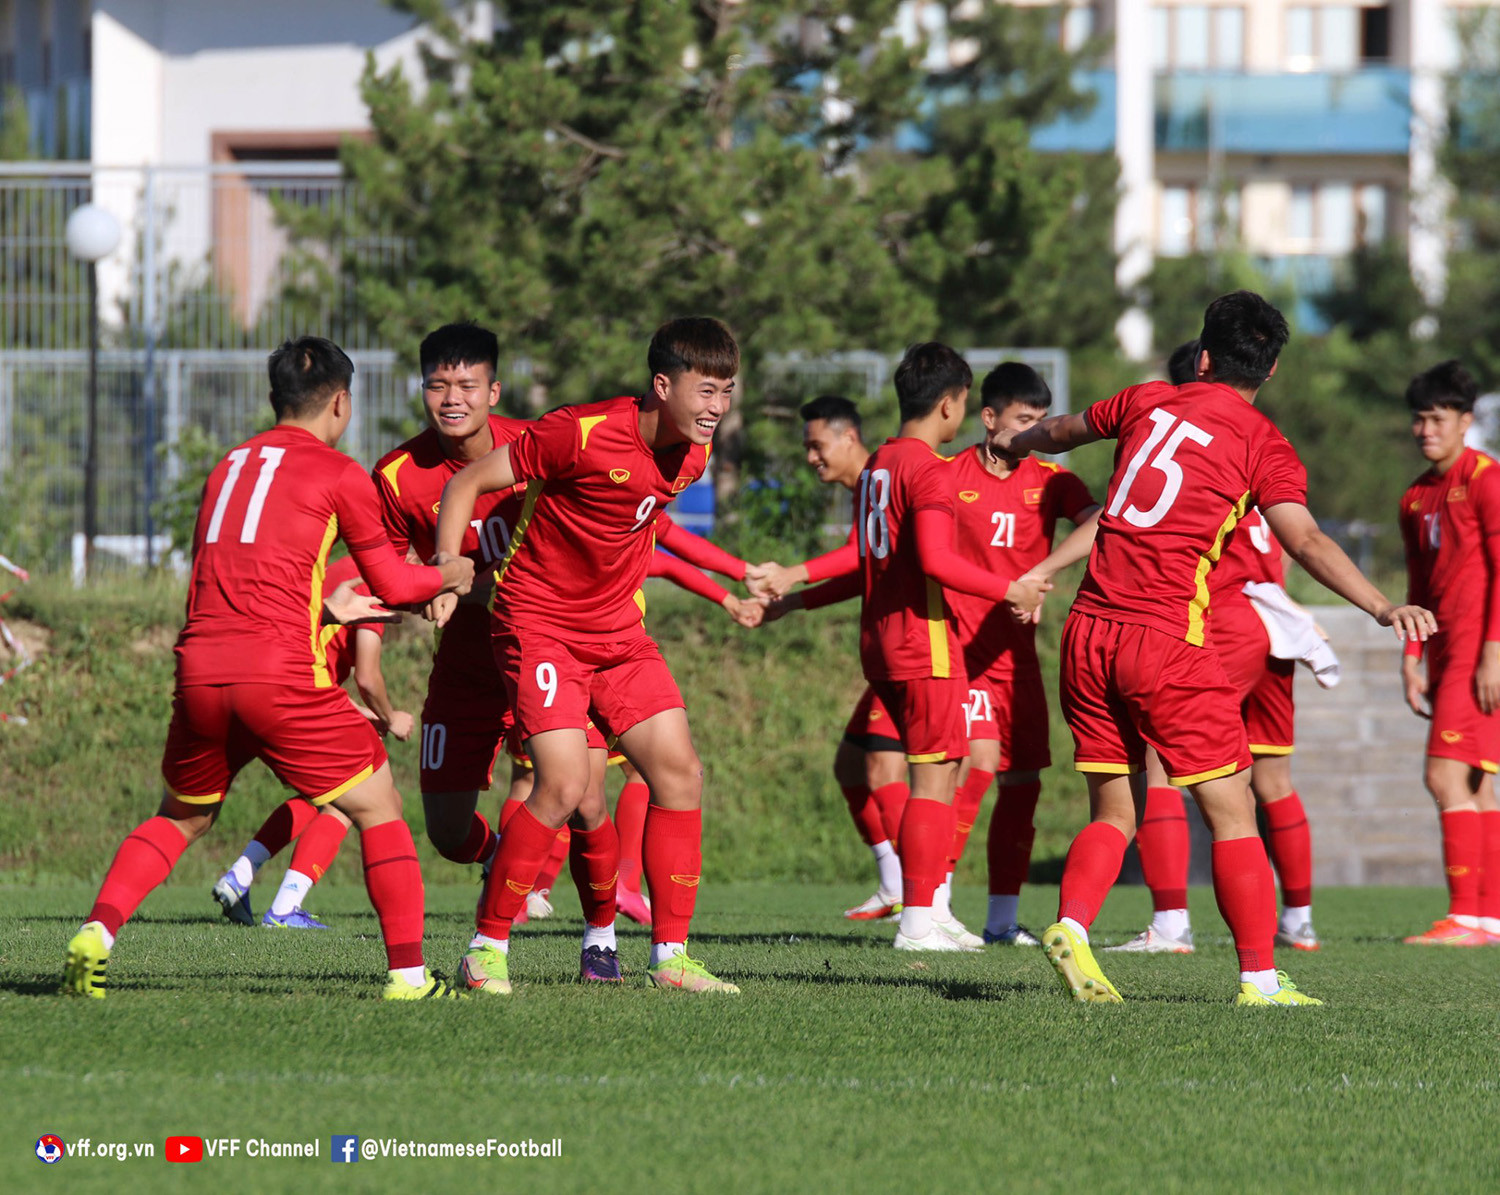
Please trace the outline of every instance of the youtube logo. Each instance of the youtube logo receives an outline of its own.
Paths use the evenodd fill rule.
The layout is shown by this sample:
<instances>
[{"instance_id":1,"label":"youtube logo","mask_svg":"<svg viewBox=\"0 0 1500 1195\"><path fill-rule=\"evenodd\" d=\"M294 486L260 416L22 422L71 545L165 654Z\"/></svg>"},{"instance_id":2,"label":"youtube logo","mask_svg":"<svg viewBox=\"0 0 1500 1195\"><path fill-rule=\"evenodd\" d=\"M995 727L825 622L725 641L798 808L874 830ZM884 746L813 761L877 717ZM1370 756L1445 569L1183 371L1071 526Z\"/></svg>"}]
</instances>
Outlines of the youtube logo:
<instances>
[{"instance_id":1,"label":"youtube logo","mask_svg":"<svg viewBox=\"0 0 1500 1195\"><path fill-rule=\"evenodd\" d=\"M181 1163L194 1163L202 1161L204 1156L204 1143L202 1138L197 1136L170 1136L165 1141L165 1156L167 1161Z\"/></svg>"}]
</instances>

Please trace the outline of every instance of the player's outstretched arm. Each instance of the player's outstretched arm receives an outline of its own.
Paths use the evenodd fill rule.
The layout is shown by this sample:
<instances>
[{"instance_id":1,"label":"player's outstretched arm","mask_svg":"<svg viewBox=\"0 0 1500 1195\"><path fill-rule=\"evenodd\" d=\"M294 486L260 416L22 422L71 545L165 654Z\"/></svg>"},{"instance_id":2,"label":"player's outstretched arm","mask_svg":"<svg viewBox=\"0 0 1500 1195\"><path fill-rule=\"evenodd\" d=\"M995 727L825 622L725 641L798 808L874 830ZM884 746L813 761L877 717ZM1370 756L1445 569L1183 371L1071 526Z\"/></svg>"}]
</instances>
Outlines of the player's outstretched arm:
<instances>
[{"instance_id":1,"label":"player's outstretched arm","mask_svg":"<svg viewBox=\"0 0 1500 1195\"><path fill-rule=\"evenodd\" d=\"M353 671L356 685L365 704L373 714L376 726L383 732L387 731L403 742L409 739L413 726L411 713L395 709L389 697L381 666L382 638L377 631L367 628L355 628L355 655Z\"/></svg>"},{"instance_id":2,"label":"player's outstretched arm","mask_svg":"<svg viewBox=\"0 0 1500 1195\"><path fill-rule=\"evenodd\" d=\"M747 586L755 596L774 598L789 593L796 584L822 582L857 571L859 566L857 543L852 533L848 542L829 552L794 566L783 566L773 563L752 566L746 575Z\"/></svg>"},{"instance_id":3,"label":"player's outstretched arm","mask_svg":"<svg viewBox=\"0 0 1500 1195\"><path fill-rule=\"evenodd\" d=\"M654 529L657 546L699 569L707 569L736 581L745 581L750 565L710 541L679 526L664 512L657 520Z\"/></svg>"},{"instance_id":4,"label":"player's outstretched arm","mask_svg":"<svg viewBox=\"0 0 1500 1195\"><path fill-rule=\"evenodd\" d=\"M324 622L346 625L367 622L399 622L399 613L386 609L374 595L358 593L359 578L344 581L324 597Z\"/></svg>"},{"instance_id":5,"label":"player's outstretched arm","mask_svg":"<svg viewBox=\"0 0 1500 1195\"><path fill-rule=\"evenodd\" d=\"M844 574L818 585L787 594L771 601L766 605L762 622L773 622L794 610L811 610L853 599L862 596L863 582L861 574L855 571Z\"/></svg>"},{"instance_id":6,"label":"player's outstretched arm","mask_svg":"<svg viewBox=\"0 0 1500 1195\"><path fill-rule=\"evenodd\" d=\"M946 588L998 602L1008 602L1019 611L1030 613L1036 609L1044 593L1052 588L1051 582L1039 580L1009 580L999 577L961 557L954 548L954 517L951 510L929 507L917 511L915 517L918 556L923 572Z\"/></svg>"},{"instance_id":7,"label":"player's outstretched arm","mask_svg":"<svg viewBox=\"0 0 1500 1195\"><path fill-rule=\"evenodd\" d=\"M1002 431L998 438L997 448L1019 457L1033 453L1056 454L1102 439L1081 412L1048 417L1021 431Z\"/></svg>"},{"instance_id":8,"label":"player's outstretched arm","mask_svg":"<svg viewBox=\"0 0 1500 1195\"><path fill-rule=\"evenodd\" d=\"M351 459L335 492L335 507L341 535L357 565L359 574L378 598L391 605L418 605L443 592L466 593L472 584L474 567L468 560L443 563L436 567L425 565L408 565L389 542L381 515L378 496L370 476Z\"/></svg>"},{"instance_id":9,"label":"player's outstretched arm","mask_svg":"<svg viewBox=\"0 0 1500 1195\"><path fill-rule=\"evenodd\" d=\"M1369 581L1336 543L1321 531L1307 508L1299 503L1283 502L1264 508L1262 513L1277 538L1298 563L1318 582L1375 618L1381 625L1392 627L1400 639L1424 641L1438 630L1436 620L1429 610L1415 605L1397 606Z\"/></svg>"},{"instance_id":10,"label":"player's outstretched arm","mask_svg":"<svg viewBox=\"0 0 1500 1195\"><path fill-rule=\"evenodd\" d=\"M1025 578L1049 581L1059 572L1089 555L1096 537L1102 507L1094 506L1062 542L1056 546L1048 556L1027 571Z\"/></svg>"},{"instance_id":11,"label":"player's outstretched arm","mask_svg":"<svg viewBox=\"0 0 1500 1195\"><path fill-rule=\"evenodd\" d=\"M445 485L441 498L435 539L437 555L455 557L461 553L464 533L472 516L477 499L482 495L512 488L517 481L511 462L510 444L506 444L458 471Z\"/></svg>"}]
</instances>

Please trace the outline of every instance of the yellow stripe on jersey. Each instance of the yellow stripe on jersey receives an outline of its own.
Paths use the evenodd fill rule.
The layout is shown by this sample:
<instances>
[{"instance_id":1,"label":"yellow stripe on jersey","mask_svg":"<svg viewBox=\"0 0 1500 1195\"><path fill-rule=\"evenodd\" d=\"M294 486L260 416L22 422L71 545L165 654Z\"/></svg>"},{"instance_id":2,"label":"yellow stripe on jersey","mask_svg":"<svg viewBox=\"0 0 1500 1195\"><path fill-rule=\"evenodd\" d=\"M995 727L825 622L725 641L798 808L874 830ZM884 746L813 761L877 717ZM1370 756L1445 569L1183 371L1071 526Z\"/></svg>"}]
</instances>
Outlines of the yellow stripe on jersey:
<instances>
[{"instance_id":1,"label":"yellow stripe on jersey","mask_svg":"<svg viewBox=\"0 0 1500 1195\"><path fill-rule=\"evenodd\" d=\"M929 577L926 581L928 628L932 667L932 676L938 678L949 678L951 674L946 617L946 611L942 587Z\"/></svg>"},{"instance_id":2,"label":"yellow stripe on jersey","mask_svg":"<svg viewBox=\"0 0 1500 1195\"><path fill-rule=\"evenodd\" d=\"M404 453L379 469L379 471L391 488L395 497L400 498L400 490L397 475L402 465L411 458L409 453Z\"/></svg>"},{"instance_id":3,"label":"yellow stripe on jersey","mask_svg":"<svg viewBox=\"0 0 1500 1195\"><path fill-rule=\"evenodd\" d=\"M489 608L493 611L498 590L511 561L522 544L544 485L539 479L528 482L522 511L518 519L506 551L494 571L495 586L490 599ZM604 417L593 417L596 422Z\"/></svg>"},{"instance_id":4,"label":"yellow stripe on jersey","mask_svg":"<svg viewBox=\"0 0 1500 1195\"><path fill-rule=\"evenodd\" d=\"M1494 459L1482 452L1477 454L1474 469L1471 476L1476 477L1486 468L1495 463Z\"/></svg>"},{"instance_id":5,"label":"yellow stripe on jersey","mask_svg":"<svg viewBox=\"0 0 1500 1195\"><path fill-rule=\"evenodd\" d=\"M1036 458L1032 458L1036 464L1043 468L1052 472L1058 472L1062 466L1055 462L1044 461Z\"/></svg>"},{"instance_id":6,"label":"yellow stripe on jersey","mask_svg":"<svg viewBox=\"0 0 1500 1195\"><path fill-rule=\"evenodd\" d=\"M367 766L339 785L327 792L309 799L311 804L318 807L328 804L344 795L356 786L371 777L374 772L373 766Z\"/></svg>"},{"instance_id":7,"label":"yellow stripe on jersey","mask_svg":"<svg viewBox=\"0 0 1500 1195\"><path fill-rule=\"evenodd\" d=\"M1219 528L1208 552L1200 556L1195 574L1195 594L1189 604L1187 642L1197 646L1204 646L1206 614L1210 599L1207 578L1212 568L1222 554L1224 541L1248 510L1250 496L1248 490L1234 505Z\"/></svg>"},{"instance_id":8,"label":"yellow stripe on jersey","mask_svg":"<svg viewBox=\"0 0 1500 1195\"><path fill-rule=\"evenodd\" d=\"M309 605L310 631L310 645L313 657L313 681L316 688L334 687L322 647L322 629L323 593L328 555L338 534L338 520L335 512L329 516L324 536L316 557L312 572Z\"/></svg>"},{"instance_id":9,"label":"yellow stripe on jersey","mask_svg":"<svg viewBox=\"0 0 1500 1195\"><path fill-rule=\"evenodd\" d=\"M586 449L588 439L591 432L596 426L608 419L607 415L600 416L588 416L579 418L580 435L581 433L580 451Z\"/></svg>"}]
</instances>

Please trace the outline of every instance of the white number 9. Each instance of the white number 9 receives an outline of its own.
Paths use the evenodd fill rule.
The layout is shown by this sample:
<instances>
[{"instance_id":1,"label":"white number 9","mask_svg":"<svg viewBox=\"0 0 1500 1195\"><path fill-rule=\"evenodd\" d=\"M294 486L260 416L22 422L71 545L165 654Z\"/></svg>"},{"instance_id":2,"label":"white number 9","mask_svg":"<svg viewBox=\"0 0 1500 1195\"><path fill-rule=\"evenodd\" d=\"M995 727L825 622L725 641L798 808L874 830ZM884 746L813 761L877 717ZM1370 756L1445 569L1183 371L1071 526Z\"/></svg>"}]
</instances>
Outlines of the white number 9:
<instances>
[{"instance_id":1,"label":"white number 9","mask_svg":"<svg viewBox=\"0 0 1500 1195\"><path fill-rule=\"evenodd\" d=\"M549 708L553 705L557 692L558 680L556 668L552 663L544 662L537 665L535 672L535 678L538 688L545 693L544 708Z\"/></svg>"},{"instance_id":2,"label":"white number 9","mask_svg":"<svg viewBox=\"0 0 1500 1195\"><path fill-rule=\"evenodd\" d=\"M630 530L635 531L641 528L651 516L654 511L657 501L655 495L648 495L641 502L636 511L636 520Z\"/></svg>"}]
</instances>

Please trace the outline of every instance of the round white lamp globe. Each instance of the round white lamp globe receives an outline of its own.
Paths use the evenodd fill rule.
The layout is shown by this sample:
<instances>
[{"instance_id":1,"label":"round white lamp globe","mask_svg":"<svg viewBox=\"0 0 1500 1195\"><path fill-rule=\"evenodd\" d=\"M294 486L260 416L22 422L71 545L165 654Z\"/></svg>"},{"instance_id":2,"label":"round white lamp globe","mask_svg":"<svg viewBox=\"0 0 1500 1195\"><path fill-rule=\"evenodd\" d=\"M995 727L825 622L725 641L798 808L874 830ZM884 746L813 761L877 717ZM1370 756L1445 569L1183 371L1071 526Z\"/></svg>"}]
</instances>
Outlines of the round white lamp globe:
<instances>
[{"instance_id":1,"label":"round white lamp globe","mask_svg":"<svg viewBox=\"0 0 1500 1195\"><path fill-rule=\"evenodd\" d=\"M87 262L96 262L112 253L119 243L121 235L119 222L108 210L91 203L79 206L69 215L65 229L65 239L68 250L74 257Z\"/></svg>"}]
</instances>

